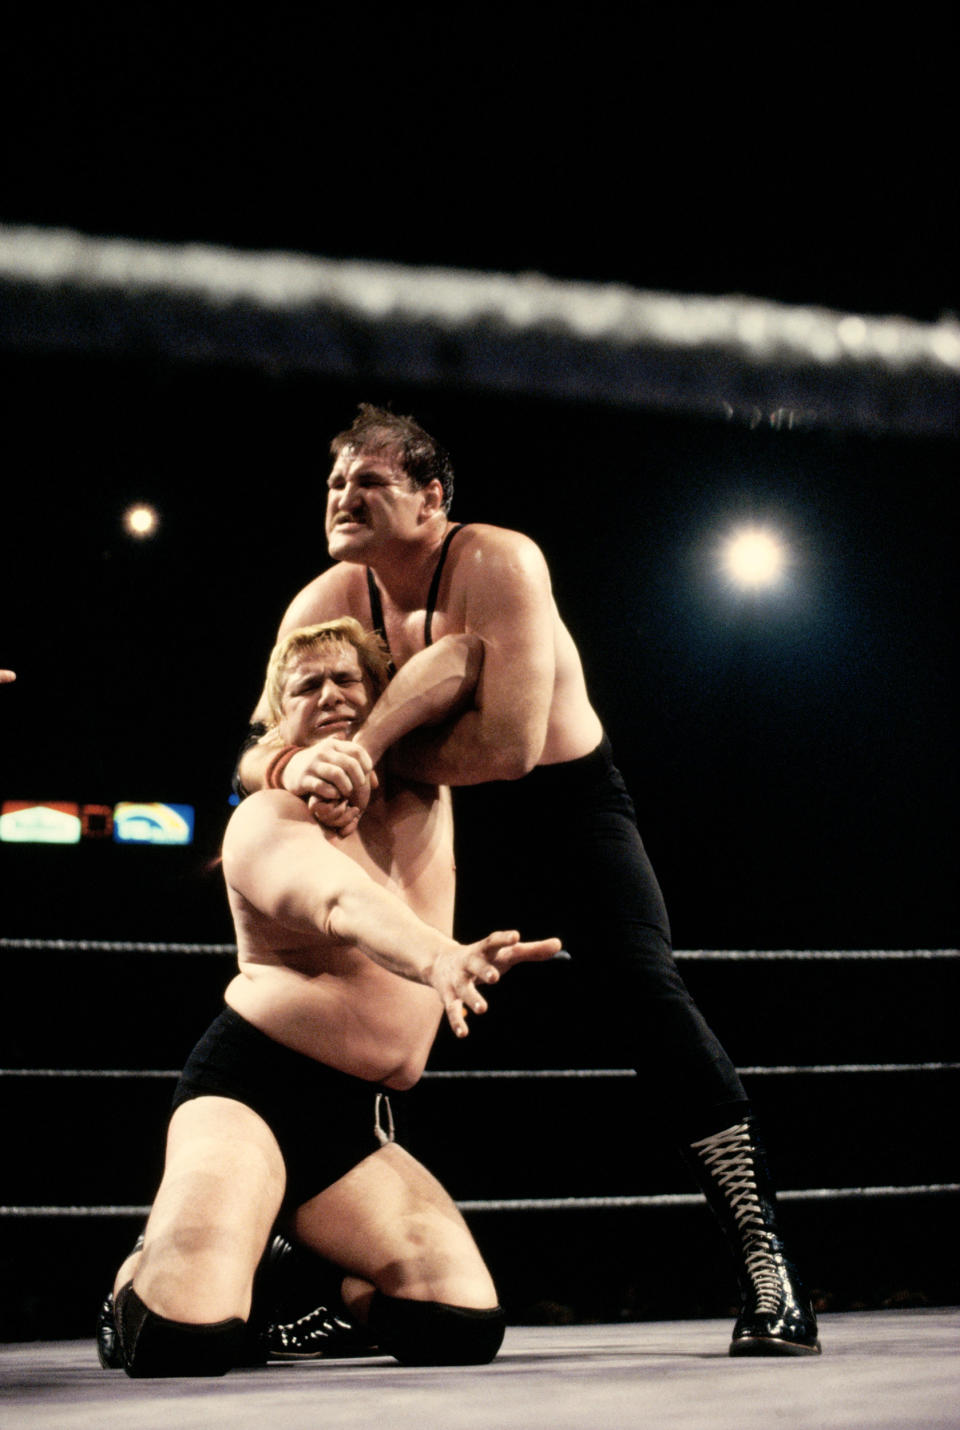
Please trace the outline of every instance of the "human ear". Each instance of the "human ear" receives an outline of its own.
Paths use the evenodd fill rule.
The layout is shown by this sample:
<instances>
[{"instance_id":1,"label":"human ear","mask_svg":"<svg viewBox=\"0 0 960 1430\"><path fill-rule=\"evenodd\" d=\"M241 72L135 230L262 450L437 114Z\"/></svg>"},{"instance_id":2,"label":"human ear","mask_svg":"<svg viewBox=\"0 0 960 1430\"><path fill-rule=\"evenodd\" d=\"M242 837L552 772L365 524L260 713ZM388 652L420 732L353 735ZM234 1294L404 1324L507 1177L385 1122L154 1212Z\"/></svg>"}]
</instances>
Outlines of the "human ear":
<instances>
[{"instance_id":1,"label":"human ear","mask_svg":"<svg viewBox=\"0 0 960 1430\"><path fill-rule=\"evenodd\" d=\"M440 480L434 479L421 488L421 494L423 498L423 510L425 515L431 516L443 509L443 488Z\"/></svg>"}]
</instances>

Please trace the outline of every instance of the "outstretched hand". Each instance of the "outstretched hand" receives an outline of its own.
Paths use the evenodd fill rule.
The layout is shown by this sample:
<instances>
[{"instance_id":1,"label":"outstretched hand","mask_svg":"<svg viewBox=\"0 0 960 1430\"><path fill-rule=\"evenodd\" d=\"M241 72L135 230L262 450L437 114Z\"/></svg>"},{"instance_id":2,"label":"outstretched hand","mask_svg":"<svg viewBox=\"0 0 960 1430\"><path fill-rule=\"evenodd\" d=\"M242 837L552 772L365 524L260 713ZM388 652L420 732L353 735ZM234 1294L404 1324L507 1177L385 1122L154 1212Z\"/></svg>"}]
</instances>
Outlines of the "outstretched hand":
<instances>
[{"instance_id":1,"label":"outstretched hand","mask_svg":"<svg viewBox=\"0 0 960 1430\"><path fill-rule=\"evenodd\" d=\"M451 1028L457 1037L467 1037L466 1012L481 1014L487 1011L488 1005L477 985L491 986L498 982L501 976L517 963L550 960L562 949L558 938L524 942L517 931L498 931L473 944L463 945L438 957L431 971L430 982L442 1000Z\"/></svg>"}]
</instances>

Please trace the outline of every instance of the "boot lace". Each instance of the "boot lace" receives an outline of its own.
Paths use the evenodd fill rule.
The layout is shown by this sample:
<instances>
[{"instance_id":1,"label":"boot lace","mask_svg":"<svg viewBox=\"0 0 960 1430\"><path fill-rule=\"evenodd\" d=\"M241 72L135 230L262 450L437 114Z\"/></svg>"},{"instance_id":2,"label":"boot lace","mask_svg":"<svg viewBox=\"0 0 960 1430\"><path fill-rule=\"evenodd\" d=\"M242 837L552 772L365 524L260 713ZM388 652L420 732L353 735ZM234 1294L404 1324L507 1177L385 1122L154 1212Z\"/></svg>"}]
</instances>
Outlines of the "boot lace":
<instances>
[{"instance_id":1,"label":"boot lace","mask_svg":"<svg viewBox=\"0 0 960 1430\"><path fill-rule=\"evenodd\" d=\"M783 1281L774 1248L776 1235L765 1222L755 1175L754 1156L749 1126L743 1123L714 1134L691 1144L698 1153L731 1208L741 1240L745 1268L757 1295L757 1311L761 1313L777 1313L783 1292Z\"/></svg>"}]
</instances>

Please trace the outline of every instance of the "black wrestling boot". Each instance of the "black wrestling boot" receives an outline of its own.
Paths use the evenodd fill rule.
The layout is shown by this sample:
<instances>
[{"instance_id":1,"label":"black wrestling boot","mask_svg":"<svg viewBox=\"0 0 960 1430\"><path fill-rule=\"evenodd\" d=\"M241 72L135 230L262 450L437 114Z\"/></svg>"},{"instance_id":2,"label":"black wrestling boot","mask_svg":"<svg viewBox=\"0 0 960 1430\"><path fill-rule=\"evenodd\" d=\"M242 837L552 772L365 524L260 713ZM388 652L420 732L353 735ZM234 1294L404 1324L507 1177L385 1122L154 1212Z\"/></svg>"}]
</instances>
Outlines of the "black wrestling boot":
<instances>
[{"instance_id":1,"label":"black wrestling boot","mask_svg":"<svg viewBox=\"0 0 960 1430\"><path fill-rule=\"evenodd\" d=\"M276 1233L269 1244L256 1275L250 1321L251 1340L249 1364L266 1362L342 1358L377 1354L376 1347L367 1330L354 1322L342 1305L339 1292L344 1272L332 1263Z\"/></svg>"},{"instance_id":2,"label":"black wrestling boot","mask_svg":"<svg viewBox=\"0 0 960 1430\"><path fill-rule=\"evenodd\" d=\"M377 1355L377 1349L367 1329L356 1324L341 1314L320 1306L292 1322L270 1324L261 1335L261 1344L268 1361L293 1361L344 1358Z\"/></svg>"},{"instance_id":3,"label":"black wrestling boot","mask_svg":"<svg viewBox=\"0 0 960 1430\"><path fill-rule=\"evenodd\" d=\"M101 1304L96 1321L95 1336L98 1359L103 1369L124 1369L124 1359L117 1332L113 1294L111 1291ZM141 1233L137 1238L131 1254L142 1249L145 1236Z\"/></svg>"},{"instance_id":4,"label":"black wrestling boot","mask_svg":"<svg viewBox=\"0 0 960 1430\"><path fill-rule=\"evenodd\" d=\"M817 1355L821 1351L814 1312L794 1267L785 1255L776 1218L775 1197L763 1153L751 1117L741 1123L692 1143L684 1154L726 1234L734 1256L741 1295L741 1311L734 1328L730 1351L731 1356Z\"/></svg>"},{"instance_id":5,"label":"black wrestling boot","mask_svg":"<svg viewBox=\"0 0 960 1430\"><path fill-rule=\"evenodd\" d=\"M104 1369L123 1369L123 1358L116 1327L114 1303L112 1291L101 1304L97 1318L95 1334L98 1359Z\"/></svg>"}]
</instances>

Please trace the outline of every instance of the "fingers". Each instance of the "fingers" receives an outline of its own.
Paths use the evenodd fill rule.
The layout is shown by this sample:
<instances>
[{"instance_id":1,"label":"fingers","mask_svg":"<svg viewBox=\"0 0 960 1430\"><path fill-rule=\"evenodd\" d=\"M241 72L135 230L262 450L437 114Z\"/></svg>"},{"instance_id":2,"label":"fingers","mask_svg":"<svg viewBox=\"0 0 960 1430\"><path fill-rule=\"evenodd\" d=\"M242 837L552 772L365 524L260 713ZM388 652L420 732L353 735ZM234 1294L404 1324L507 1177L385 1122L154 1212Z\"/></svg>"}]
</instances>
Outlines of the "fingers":
<instances>
[{"instance_id":1,"label":"fingers","mask_svg":"<svg viewBox=\"0 0 960 1430\"><path fill-rule=\"evenodd\" d=\"M361 812L357 807L342 799L330 800L311 795L307 800L307 807L314 819L324 827L336 831L340 837L345 837L355 831L359 823Z\"/></svg>"},{"instance_id":2,"label":"fingers","mask_svg":"<svg viewBox=\"0 0 960 1430\"><path fill-rule=\"evenodd\" d=\"M547 961L555 957L562 950L562 943L557 937L542 940L518 942L501 950L496 956L496 965L503 973L520 962Z\"/></svg>"},{"instance_id":3,"label":"fingers","mask_svg":"<svg viewBox=\"0 0 960 1430\"><path fill-rule=\"evenodd\" d=\"M448 1021L454 1034L459 1038L468 1036L469 1030L466 1019L468 1012L480 1015L488 1011L488 1004L473 985L467 985L462 998L454 998L447 1002L446 1009Z\"/></svg>"},{"instance_id":4,"label":"fingers","mask_svg":"<svg viewBox=\"0 0 960 1430\"><path fill-rule=\"evenodd\" d=\"M515 930L496 931L488 935L480 944L480 950L486 957L493 959L500 951L509 946L516 945L520 939L519 933Z\"/></svg>"},{"instance_id":5,"label":"fingers","mask_svg":"<svg viewBox=\"0 0 960 1430\"><path fill-rule=\"evenodd\" d=\"M377 787L369 754L354 742L331 737L309 748L309 755L298 775L298 792L302 795L316 795L327 800L348 799L364 808L369 800L371 789Z\"/></svg>"},{"instance_id":6,"label":"fingers","mask_svg":"<svg viewBox=\"0 0 960 1430\"><path fill-rule=\"evenodd\" d=\"M521 942L517 930L493 932L478 943L441 957L431 980L441 995L451 1029L458 1038L469 1035L466 1020L468 1013L482 1014L488 1011L488 1004L479 986L491 987L516 962L551 960L561 949L561 942L558 938Z\"/></svg>"},{"instance_id":7,"label":"fingers","mask_svg":"<svg viewBox=\"0 0 960 1430\"><path fill-rule=\"evenodd\" d=\"M466 1021L464 1006L460 1000L456 1000L446 1006L446 1011L449 1024L455 1036L461 1038L468 1036L469 1031Z\"/></svg>"},{"instance_id":8,"label":"fingers","mask_svg":"<svg viewBox=\"0 0 960 1430\"><path fill-rule=\"evenodd\" d=\"M310 791L311 795L328 802L335 803L352 799L358 793L342 773L332 766L322 771L308 772L302 783Z\"/></svg>"},{"instance_id":9,"label":"fingers","mask_svg":"<svg viewBox=\"0 0 960 1430\"><path fill-rule=\"evenodd\" d=\"M350 798L362 795L369 798L369 784L367 773L359 763L348 756L338 754L335 760L330 759L327 754L318 752L303 775L303 784L312 792L327 798Z\"/></svg>"},{"instance_id":10,"label":"fingers","mask_svg":"<svg viewBox=\"0 0 960 1430\"><path fill-rule=\"evenodd\" d=\"M468 1013L481 1015L488 1010L488 1005L477 984L481 982L487 984L497 982L499 974L482 952L482 944L468 947L461 947L441 956L437 961L430 980L441 997L451 1029L457 1037L465 1037L468 1033L466 1018Z\"/></svg>"}]
</instances>

